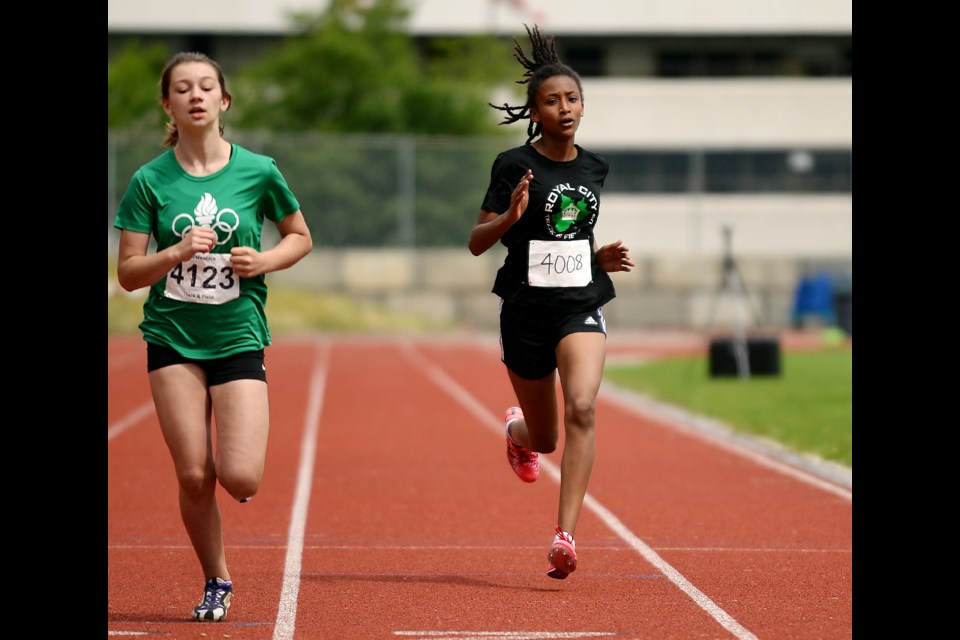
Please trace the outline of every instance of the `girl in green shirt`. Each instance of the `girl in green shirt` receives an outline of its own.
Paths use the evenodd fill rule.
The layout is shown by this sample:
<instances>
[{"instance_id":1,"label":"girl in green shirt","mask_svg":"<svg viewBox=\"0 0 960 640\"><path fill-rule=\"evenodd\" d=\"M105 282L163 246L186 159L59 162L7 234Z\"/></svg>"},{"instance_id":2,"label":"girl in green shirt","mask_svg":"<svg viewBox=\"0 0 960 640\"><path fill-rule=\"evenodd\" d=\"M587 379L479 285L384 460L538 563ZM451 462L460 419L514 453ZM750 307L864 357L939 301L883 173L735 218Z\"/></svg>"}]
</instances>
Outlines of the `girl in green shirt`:
<instances>
[{"instance_id":1,"label":"girl in green shirt","mask_svg":"<svg viewBox=\"0 0 960 640\"><path fill-rule=\"evenodd\" d=\"M164 68L161 79L161 102L168 119L163 153L136 171L117 211L114 225L119 229L118 282L127 291L150 287L140 328L147 346L148 374L158 420L178 476L180 514L205 578L203 597L191 615L198 620L224 620L234 591L225 556L221 518L215 494L218 482L233 498L245 503L259 490L264 468L269 427L269 417L264 350L271 342L265 311L267 291L264 274L293 266L312 250L312 238L297 201L272 158L256 154L224 139L221 114L229 109L232 100L220 64L199 52L177 53ZM261 234L265 218L274 223L282 239L270 249L261 249ZM212 415L216 415L216 451L212 450ZM151 236L156 242L156 252L147 253Z\"/></svg>"}]
</instances>

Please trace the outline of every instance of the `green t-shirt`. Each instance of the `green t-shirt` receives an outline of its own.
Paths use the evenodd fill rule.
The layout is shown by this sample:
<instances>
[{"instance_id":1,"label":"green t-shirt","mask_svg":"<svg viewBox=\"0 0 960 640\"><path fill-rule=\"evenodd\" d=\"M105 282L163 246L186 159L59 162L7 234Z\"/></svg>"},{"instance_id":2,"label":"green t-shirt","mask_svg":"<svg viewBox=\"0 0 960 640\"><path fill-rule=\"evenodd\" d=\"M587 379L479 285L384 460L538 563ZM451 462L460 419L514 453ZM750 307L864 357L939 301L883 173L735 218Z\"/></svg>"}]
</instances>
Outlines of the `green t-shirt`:
<instances>
[{"instance_id":1,"label":"green t-shirt","mask_svg":"<svg viewBox=\"0 0 960 640\"><path fill-rule=\"evenodd\" d=\"M272 343L265 313L267 288L264 275L251 278L238 278L220 254L229 254L232 247L247 246L261 251L261 234L265 218L276 223L301 208L272 158L254 153L233 143L230 160L224 168L209 176L195 177L183 171L171 148L135 172L117 211L114 226L119 229L151 234L156 241L158 251L176 244L192 226L211 226L218 234L217 247L206 258L211 264L196 261L179 265L151 286L143 308L144 318L139 326L146 341L172 348L186 357L198 359L220 358L240 352L260 349ZM222 304L209 304L172 298L167 281L174 278L170 284L189 283L200 293L211 292L211 297L224 296Z\"/></svg>"}]
</instances>

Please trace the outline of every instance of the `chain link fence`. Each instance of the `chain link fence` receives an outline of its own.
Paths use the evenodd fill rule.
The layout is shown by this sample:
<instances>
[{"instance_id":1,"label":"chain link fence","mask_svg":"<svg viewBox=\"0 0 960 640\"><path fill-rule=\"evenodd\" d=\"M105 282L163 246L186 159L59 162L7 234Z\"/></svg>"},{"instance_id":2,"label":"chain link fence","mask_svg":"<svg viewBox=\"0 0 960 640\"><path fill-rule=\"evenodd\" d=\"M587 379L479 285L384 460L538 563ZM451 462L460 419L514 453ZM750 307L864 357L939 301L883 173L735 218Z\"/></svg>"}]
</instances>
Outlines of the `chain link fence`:
<instances>
[{"instance_id":1,"label":"chain link fence","mask_svg":"<svg viewBox=\"0 0 960 640\"><path fill-rule=\"evenodd\" d=\"M341 136L301 134L231 135L229 139L255 152L273 157L299 201L318 248L424 248L465 246L489 181L490 166L497 153L516 142L502 139L417 139L401 136ZM116 237L112 225L117 207L136 169L162 152L159 137L109 133L108 142L108 241Z\"/></svg>"},{"instance_id":2,"label":"chain link fence","mask_svg":"<svg viewBox=\"0 0 960 640\"><path fill-rule=\"evenodd\" d=\"M273 157L299 200L318 249L359 248L463 248L489 182L491 164L499 151L523 143L523 138L510 137L441 139L383 135L281 134L230 133L229 139L255 152ZM603 194L653 195L740 194L852 194L852 152L848 149L790 150L598 149L612 164ZM116 233L112 226L117 206L135 170L161 153L160 136L109 132L108 137L108 243L116 244Z\"/></svg>"}]
</instances>

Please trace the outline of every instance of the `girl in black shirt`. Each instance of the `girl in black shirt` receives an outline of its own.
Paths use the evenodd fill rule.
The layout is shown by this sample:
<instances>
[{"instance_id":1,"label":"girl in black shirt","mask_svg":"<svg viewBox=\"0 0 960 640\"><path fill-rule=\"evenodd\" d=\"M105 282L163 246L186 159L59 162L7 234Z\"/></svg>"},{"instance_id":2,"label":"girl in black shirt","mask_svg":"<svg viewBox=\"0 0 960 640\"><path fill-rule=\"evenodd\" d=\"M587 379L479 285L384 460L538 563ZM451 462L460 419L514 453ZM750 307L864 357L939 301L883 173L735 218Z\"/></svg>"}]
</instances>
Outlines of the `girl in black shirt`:
<instances>
[{"instance_id":1,"label":"girl in black shirt","mask_svg":"<svg viewBox=\"0 0 960 640\"><path fill-rule=\"evenodd\" d=\"M519 107L490 105L505 112L504 125L528 118L528 139L524 145L500 153L493 163L490 183L468 243L472 255L480 255L500 240L509 251L491 289L500 299L500 352L519 404L506 410L507 457L515 473L525 482L534 482L539 474L538 453L553 453L559 441L556 379L558 372L563 395L565 444L562 456L559 507L552 545L548 553L548 576L562 580L578 567L573 534L581 512L593 464L595 407L605 359L606 329L601 307L616 296L608 271L628 271L635 266L621 240L598 248L593 232L600 210L600 193L608 171L606 158L576 145L574 137L584 112L582 83L578 74L558 58L553 37L544 37L537 26L526 29L531 42L531 59L515 39L515 57L526 70L521 84L527 84L527 102Z\"/></svg>"}]
</instances>

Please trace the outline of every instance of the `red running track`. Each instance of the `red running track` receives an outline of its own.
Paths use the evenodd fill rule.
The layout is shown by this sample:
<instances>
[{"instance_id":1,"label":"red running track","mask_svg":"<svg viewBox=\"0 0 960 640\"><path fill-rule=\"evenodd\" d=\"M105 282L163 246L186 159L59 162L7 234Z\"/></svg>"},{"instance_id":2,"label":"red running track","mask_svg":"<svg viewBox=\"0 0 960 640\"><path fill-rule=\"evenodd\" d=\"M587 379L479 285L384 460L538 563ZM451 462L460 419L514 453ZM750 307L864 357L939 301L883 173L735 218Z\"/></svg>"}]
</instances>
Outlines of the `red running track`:
<instances>
[{"instance_id":1,"label":"red running track","mask_svg":"<svg viewBox=\"0 0 960 640\"><path fill-rule=\"evenodd\" d=\"M261 492L249 504L236 504L221 489L220 500L235 597L225 623L198 623L188 616L200 595L202 578L179 518L173 470L153 412L145 368L145 347L138 336L108 342L108 637L219 638L259 640L370 639L543 640L556 638L677 639L847 639L852 637L852 488L693 429L604 387L597 408L597 453L587 501L577 529L578 570L563 582L546 577L546 557L556 518L559 452L543 457L541 478L534 484L522 484L509 469L505 453L501 414L514 400L496 350L496 338L280 338L266 350L272 421L266 472ZM641 356L643 347L625 351Z\"/></svg>"}]
</instances>

